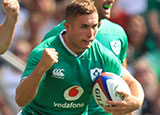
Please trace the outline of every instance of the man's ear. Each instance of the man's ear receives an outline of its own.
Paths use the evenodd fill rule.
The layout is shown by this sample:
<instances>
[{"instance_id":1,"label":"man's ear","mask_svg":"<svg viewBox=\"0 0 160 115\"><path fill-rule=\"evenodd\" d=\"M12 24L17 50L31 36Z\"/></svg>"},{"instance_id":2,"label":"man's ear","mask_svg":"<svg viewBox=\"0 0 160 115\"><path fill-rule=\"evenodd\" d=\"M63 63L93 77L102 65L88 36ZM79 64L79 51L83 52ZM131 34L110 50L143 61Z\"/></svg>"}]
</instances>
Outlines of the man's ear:
<instances>
[{"instance_id":1,"label":"man's ear","mask_svg":"<svg viewBox=\"0 0 160 115\"><path fill-rule=\"evenodd\" d=\"M66 21L64 24L66 31L68 31L70 27L70 24Z\"/></svg>"}]
</instances>

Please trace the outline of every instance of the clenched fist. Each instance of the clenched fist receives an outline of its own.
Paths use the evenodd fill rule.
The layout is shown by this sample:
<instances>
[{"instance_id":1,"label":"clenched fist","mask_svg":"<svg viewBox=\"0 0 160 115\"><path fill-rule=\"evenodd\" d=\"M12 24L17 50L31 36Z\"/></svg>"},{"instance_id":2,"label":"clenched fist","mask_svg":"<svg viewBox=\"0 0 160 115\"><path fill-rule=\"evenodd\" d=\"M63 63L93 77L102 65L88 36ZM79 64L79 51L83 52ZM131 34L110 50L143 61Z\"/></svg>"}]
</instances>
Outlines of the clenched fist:
<instances>
[{"instance_id":1,"label":"clenched fist","mask_svg":"<svg viewBox=\"0 0 160 115\"><path fill-rule=\"evenodd\" d=\"M45 50L44 48L43 54L41 60L39 64L43 69L44 72L50 69L50 67L54 64L58 62L58 52L55 52L57 51L53 48L46 48Z\"/></svg>"},{"instance_id":2,"label":"clenched fist","mask_svg":"<svg viewBox=\"0 0 160 115\"><path fill-rule=\"evenodd\" d=\"M16 20L16 22L19 14L20 6L18 1L16 0L2 0L2 7L3 7L5 14L6 12L7 17L11 18L12 20Z\"/></svg>"}]
</instances>

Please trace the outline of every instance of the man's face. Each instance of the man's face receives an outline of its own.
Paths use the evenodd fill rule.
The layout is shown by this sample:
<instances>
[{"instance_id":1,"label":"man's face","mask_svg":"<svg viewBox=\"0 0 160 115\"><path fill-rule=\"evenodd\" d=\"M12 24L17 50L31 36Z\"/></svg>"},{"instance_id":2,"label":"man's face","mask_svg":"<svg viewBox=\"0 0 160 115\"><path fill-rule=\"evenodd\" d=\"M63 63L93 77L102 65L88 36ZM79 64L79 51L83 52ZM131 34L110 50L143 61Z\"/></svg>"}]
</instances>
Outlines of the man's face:
<instances>
[{"instance_id":1,"label":"man's face","mask_svg":"<svg viewBox=\"0 0 160 115\"><path fill-rule=\"evenodd\" d=\"M67 25L69 25L67 30L69 38L66 42L69 48L73 51L78 54L82 53L85 49L90 48L91 46L92 41L94 40L98 30L98 15L97 13L93 13L89 15L83 15L75 17L75 18L73 22L73 23Z\"/></svg>"},{"instance_id":2,"label":"man's face","mask_svg":"<svg viewBox=\"0 0 160 115\"><path fill-rule=\"evenodd\" d=\"M94 0L96 8L97 8L99 15L100 20L105 18L109 19L110 18L111 8L115 2L115 0Z\"/></svg>"}]
</instances>

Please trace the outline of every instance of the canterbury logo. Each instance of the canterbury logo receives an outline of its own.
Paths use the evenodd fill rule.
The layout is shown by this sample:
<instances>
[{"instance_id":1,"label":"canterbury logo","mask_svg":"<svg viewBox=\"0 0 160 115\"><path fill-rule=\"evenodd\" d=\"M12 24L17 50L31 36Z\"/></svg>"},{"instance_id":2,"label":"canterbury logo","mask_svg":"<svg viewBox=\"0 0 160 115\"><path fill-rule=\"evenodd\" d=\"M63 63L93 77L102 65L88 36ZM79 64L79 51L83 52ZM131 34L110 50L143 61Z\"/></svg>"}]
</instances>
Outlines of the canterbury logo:
<instances>
[{"instance_id":1,"label":"canterbury logo","mask_svg":"<svg viewBox=\"0 0 160 115\"><path fill-rule=\"evenodd\" d=\"M55 69L52 71L53 77L60 79L64 79L64 71L66 70L62 69L56 69L58 68Z\"/></svg>"}]
</instances>

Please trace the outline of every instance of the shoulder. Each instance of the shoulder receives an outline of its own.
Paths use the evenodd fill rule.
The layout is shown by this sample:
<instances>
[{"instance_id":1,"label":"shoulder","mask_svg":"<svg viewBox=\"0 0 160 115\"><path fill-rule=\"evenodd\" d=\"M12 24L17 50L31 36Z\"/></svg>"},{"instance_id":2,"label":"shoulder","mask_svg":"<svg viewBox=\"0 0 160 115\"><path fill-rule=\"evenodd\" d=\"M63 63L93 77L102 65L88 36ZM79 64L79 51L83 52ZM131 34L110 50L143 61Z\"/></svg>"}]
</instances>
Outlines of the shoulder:
<instances>
[{"instance_id":1,"label":"shoulder","mask_svg":"<svg viewBox=\"0 0 160 115\"><path fill-rule=\"evenodd\" d=\"M91 47L91 50L95 52L95 54L100 56L101 57L102 55L102 58L116 58L114 54L107 48L103 45L97 40L95 39Z\"/></svg>"},{"instance_id":2,"label":"shoulder","mask_svg":"<svg viewBox=\"0 0 160 115\"><path fill-rule=\"evenodd\" d=\"M64 21L59 24L56 26L46 34L43 40L43 41L49 38L58 34L64 29L65 29L64 24L66 21L65 19Z\"/></svg>"},{"instance_id":3,"label":"shoulder","mask_svg":"<svg viewBox=\"0 0 160 115\"><path fill-rule=\"evenodd\" d=\"M41 57L45 48L46 47L40 47L40 44L38 45L33 49L28 58L28 61L31 61L40 60Z\"/></svg>"},{"instance_id":4,"label":"shoulder","mask_svg":"<svg viewBox=\"0 0 160 115\"><path fill-rule=\"evenodd\" d=\"M126 34L124 29L123 28L123 27L118 24L112 22L106 19L103 19L102 21L103 29L105 26L105 29L109 30L107 31L112 33L115 34Z\"/></svg>"}]
</instances>

